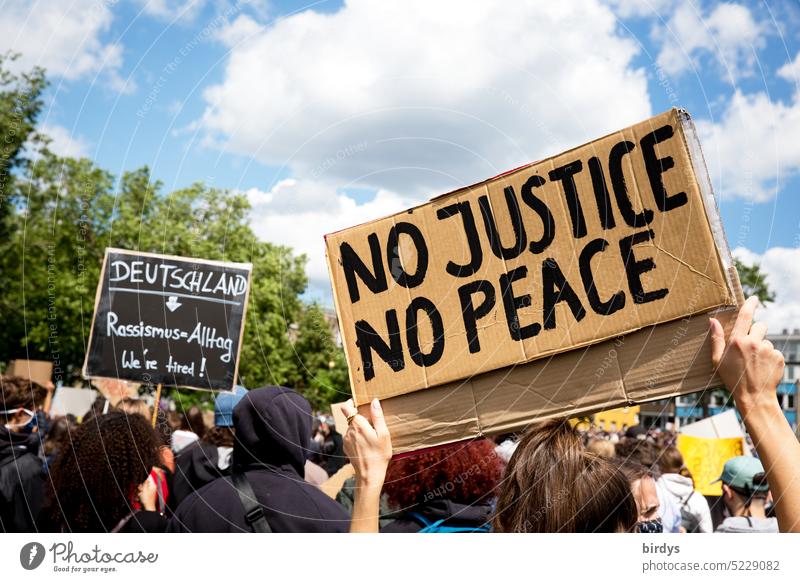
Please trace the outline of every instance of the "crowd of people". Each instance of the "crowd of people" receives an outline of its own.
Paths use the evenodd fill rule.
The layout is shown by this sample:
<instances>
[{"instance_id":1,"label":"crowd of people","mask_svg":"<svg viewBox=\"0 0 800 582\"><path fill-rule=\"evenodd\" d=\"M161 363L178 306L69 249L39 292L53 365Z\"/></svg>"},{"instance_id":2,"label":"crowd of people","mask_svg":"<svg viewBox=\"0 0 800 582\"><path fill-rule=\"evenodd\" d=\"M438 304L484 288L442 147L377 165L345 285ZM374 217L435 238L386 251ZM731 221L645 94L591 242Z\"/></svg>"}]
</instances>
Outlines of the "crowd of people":
<instances>
[{"instance_id":1,"label":"crowd of people","mask_svg":"<svg viewBox=\"0 0 800 582\"><path fill-rule=\"evenodd\" d=\"M153 411L143 400L126 398L112 404L100 397L83 418L51 417L46 413L53 390L23 378L1 377L3 425L0 429L0 529L7 532L415 532L430 533L533 532L757 532L800 531L800 445L777 405L775 391L783 371L783 356L765 340L766 327L752 321L756 301L746 302L726 342L721 326L711 319L712 358L720 376L732 392L757 454L728 460L720 475L722 497L710 500L700 494L671 435L633 427L618 436L573 426L566 418L537 422L521 435L480 438L393 457L391 438L378 400L358 409L349 402L343 409L348 421L347 433L340 435L331 416L315 414L306 399L290 388L273 386L218 394L215 401L213 426L208 426L199 407L180 412Z\"/></svg>"}]
</instances>

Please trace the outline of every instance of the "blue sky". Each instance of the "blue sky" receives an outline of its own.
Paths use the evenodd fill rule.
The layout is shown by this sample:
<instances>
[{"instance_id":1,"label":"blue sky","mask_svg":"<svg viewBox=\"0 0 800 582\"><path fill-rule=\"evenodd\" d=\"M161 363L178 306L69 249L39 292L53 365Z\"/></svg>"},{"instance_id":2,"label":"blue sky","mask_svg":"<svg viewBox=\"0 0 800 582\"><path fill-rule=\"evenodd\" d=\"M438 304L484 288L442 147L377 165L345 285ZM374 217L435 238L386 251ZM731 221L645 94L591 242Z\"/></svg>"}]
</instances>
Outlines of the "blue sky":
<instances>
[{"instance_id":1,"label":"blue sky","mask_svg":"<svg viewBox=\"0 0 800 582\"><path fill-rule=\"evenodd\" d=\"M779 295L779 304L769 311L770 321L781 322L791 317L800 328L800 253L800 177L800 122L800 6L795 2L721 2L676 0L577 0L558 7L549 2L483 3L367 2L213 2L201 0L27 2L5 1L0 47L23 52L23 63L47 66L52 82L42 123L62 153L87 156L117 175L147 164L168 190L198 182L247 192L254 206L252 221L260 237L293 246L309 255L310 297L329 300L321 236L324 232L377 217L508 168L555 153L674 106L687 108L698 123L729 242L743 258L762 263Z\"/></svg>"}]
</instances>

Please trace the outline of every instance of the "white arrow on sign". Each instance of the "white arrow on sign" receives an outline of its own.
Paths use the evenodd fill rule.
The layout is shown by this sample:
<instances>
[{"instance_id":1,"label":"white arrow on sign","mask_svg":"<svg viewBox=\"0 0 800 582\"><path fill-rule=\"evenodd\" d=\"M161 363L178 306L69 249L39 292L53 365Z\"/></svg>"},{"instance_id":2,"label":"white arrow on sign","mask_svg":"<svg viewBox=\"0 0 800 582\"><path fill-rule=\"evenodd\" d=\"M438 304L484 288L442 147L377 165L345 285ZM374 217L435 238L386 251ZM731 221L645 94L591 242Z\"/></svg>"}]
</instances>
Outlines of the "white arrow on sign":
<instances>
[{"instance_id":1,"label":"white arrow on sign","mask_svg":"<svg viewBox=\"0 0 800 582\"><path fill-rule=\"evenodd\" d=\"M175 296L169 296L168 300L166 303L167 309L168 307L171 312L173 312L182 305L178 300L179 299Z\"/></svg>"}]
</instances>

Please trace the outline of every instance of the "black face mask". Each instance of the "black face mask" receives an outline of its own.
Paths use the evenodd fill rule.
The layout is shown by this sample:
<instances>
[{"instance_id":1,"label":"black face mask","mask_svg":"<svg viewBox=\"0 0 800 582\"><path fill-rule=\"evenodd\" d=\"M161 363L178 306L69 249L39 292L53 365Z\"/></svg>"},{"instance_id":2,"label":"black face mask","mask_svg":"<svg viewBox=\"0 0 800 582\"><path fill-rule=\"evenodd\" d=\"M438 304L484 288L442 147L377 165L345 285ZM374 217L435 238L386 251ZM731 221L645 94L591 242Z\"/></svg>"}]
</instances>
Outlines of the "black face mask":
<instances>
[{"instance_id":1,"label":"black face mask","mask_svg":"<svg viewBox=\"0 0 800 582\"><path fill-rule=\"evenodd\" d=\"M663 533L663 526L661 518L651 520L638 522L636 526L638 533Z\"/></svg>"}]
</instances>

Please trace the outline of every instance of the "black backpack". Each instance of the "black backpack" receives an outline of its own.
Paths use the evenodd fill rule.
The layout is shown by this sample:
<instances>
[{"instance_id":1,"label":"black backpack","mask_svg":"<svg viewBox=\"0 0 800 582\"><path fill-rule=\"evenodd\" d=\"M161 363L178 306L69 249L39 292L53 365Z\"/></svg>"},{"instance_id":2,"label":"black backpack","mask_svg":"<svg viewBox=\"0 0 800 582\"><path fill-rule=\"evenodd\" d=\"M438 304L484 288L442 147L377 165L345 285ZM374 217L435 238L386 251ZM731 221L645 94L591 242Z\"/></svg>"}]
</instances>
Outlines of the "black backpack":
<instances>
[{"instance_id":1,"label":"black backpack","mask_svg":"<svg viewBox=\"0 0 800 582\"><path fill-rule=\"evenodd\" d=\"M263 508L259 503L251 486L244 473L232 473L231 477L238 494L245 513L245 521L254 533L273 533L267 521Z\"/></svg>"}]
</instances>

